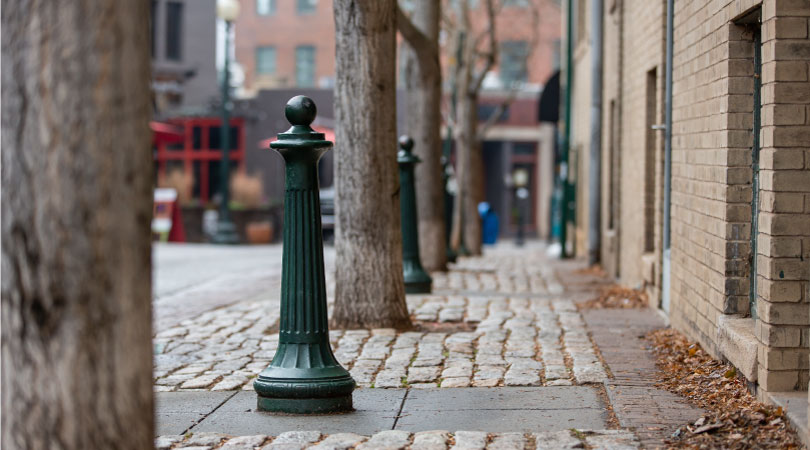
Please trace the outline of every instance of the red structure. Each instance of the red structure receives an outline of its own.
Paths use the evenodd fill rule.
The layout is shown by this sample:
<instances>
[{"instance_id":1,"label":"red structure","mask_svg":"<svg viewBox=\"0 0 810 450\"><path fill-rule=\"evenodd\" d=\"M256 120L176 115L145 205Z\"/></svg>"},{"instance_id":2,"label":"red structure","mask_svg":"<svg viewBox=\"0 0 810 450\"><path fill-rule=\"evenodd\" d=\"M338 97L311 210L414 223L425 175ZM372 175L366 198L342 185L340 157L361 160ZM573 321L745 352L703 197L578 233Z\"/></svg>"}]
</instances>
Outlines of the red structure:
<instances>
[{"instance_id":1,"label":"red structure","mask_svg":"<svg viewBox=\"0 0 810 450\"><path fill-rule=\"evenodd\" d=\"M182 139L162 139L155 142L155 160L159 177L163 177L171 170L180 169L189 174L193 174L194 182L187 197L197 199L203 204L207 203L218 187L218 167L222 159L220 139L221 127L221 119L209 117L170 118L167 122L181 129ZM240 171L244 170L245 147L244 122L243 118L232 118L230 122L231 128L229 160Z\"/></svg>"}]
</instances>

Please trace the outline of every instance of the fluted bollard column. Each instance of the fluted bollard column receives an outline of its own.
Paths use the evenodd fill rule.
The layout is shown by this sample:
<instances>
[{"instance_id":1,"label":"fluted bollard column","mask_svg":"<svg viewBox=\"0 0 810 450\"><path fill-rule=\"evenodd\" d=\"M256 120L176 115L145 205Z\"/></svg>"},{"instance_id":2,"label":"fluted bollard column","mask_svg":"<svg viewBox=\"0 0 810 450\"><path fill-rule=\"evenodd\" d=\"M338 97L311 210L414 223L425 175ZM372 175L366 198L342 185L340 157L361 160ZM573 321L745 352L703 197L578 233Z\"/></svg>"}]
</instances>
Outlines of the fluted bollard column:
<instances>
[{"instance_id":1,"label":"fluted bollard column","mask_svg":"<svg viewBox=\"0 0 810 450\"><path fill-rule=\"evenodd\" d=\"M406 293L431 293L432 280L422 267L420 259L414 171L415 165L422 161L418 157L412 154L413 140L409 137L404 135L399 138L400 149L397 156L399 166L400 184L401 220L403 247L403 270L405 289Z\"/></svg>"},{"instance_id":2,"label":"fluted bollard column","mask_svg":"<svg viewBox=\"0 0 810 450\"><path fill-rule=\"evenodd\" d=\"M264 411L303 414L339 412L352 410L352 393L356 382L334 357L329 341L317 164L322 155L334 145L321 133L315 132L310 126L316 116L316 106L310 98L297 95L286 104L285 115L292 126L287 132L278 134L278 140L269 145L284 157L286 168L286 188L284 206L283 253L279 347L268 368L261 372L254 384L258 397L258 409Z\"/></svg>"}]
</instances>

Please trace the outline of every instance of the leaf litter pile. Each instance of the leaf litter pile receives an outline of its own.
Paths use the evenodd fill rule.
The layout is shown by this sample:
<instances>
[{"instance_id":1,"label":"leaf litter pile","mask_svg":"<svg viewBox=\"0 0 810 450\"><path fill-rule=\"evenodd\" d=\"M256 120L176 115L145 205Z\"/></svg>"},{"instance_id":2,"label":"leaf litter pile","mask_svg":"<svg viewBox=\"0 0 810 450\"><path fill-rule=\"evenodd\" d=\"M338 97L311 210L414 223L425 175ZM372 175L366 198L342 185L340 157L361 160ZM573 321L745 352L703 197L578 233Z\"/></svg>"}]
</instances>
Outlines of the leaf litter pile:
<instances>
[{"instance_id":1,"label":"leaf litter pile","mask_svg":"<svg viewBox=\"0 0 810 450\"><path fill-rule=\"evenodd\" d=\"M632 289L619 285L616 284L602 288L599 296L595 298L580 304L579 306L585 309L619 309L644 308L648 306L648 299L646 294L641 290Z\"/></svg>"},{"instance_id":2,"label":"leaf litter pile","mask_svg":"<svg viewBox=\"0 0 810 450\"><path fill-rule=\"evenodd\" d=\"M665 443L671 448L708 449L713 448L742 449L758 448L775 449L797 449L802 447L794 431L787 426L785 414L781 407L775 407L758 402L746 387L746 380L736 373L735 367L712 358L697 344L689 341L677 331L668 328L652 332L646 337L652 342L658 365L661 370L659 381L656 385L686 398L694 404L709 412L695 422L679 427Z\"/></svg>"}]
</instances>

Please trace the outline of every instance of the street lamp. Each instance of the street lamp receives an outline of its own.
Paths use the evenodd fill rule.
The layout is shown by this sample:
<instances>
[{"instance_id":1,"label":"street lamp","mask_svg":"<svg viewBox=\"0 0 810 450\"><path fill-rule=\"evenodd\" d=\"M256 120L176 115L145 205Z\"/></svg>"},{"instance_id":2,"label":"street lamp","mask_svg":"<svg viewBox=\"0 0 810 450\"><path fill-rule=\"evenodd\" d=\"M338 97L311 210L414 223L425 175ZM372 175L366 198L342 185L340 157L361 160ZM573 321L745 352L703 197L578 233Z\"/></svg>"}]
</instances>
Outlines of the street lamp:
<instances>
[{"instance_id":1,"label":"street lamp","mask_svg":"<svg viewBox=\"0 0 810 450\"><path fill-rule=\"evenodd\" d=\"M523 209L525 201L529 196L529 192L526 187L529 181L529 176L528 171L524 168L518 168L513 172L512 179L514 184L515 190L517 218L517 231L515 245L521 247L524 243L524 232L523 227L524 218Z\"/></svg>"},{"instance_id":2,"label":"street lamp","mask_svg":"<svg viewBox=\"0 0 810 450\"><path fill-rule=\"evenodd\" d=\"M229 96L230 92L229 60L230 34L232 23L239 15L239 0L217 0L217 16L225 22L224 59L222 82L222 107L221 111L222 121L220 136L222 155L220 166L220 183L221 187L220 194L221 199L216 231L212 238L214 243L225 244L235 244L239 242L239 237L230 216L229 199L230 159L229 155L230 145L230 100Z\"/></svg>"}]
</instances>

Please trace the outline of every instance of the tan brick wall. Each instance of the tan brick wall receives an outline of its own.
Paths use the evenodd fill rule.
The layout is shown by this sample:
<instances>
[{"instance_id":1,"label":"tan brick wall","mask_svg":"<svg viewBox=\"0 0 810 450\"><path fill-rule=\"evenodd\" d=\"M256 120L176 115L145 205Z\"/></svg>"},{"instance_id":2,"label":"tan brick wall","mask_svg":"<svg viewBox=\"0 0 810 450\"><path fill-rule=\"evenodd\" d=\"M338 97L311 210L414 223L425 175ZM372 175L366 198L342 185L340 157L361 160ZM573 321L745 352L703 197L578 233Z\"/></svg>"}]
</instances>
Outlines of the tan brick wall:
<instances>
[{"instance_id":1,"label":"tan brick wall","mask_svg":"<svg viewBox=\"0 0 810 450\"><path fill-rule=\"evenodd\" d=\"M746 313L748 300L748 258L750 250L751 153L752 99L753 73L751 36L743 36L743 27L730 23L730 19L748 9L739 2L681 1L675 10L673 92L672 243L672 321L678 327L688 332L716 356L716 335L717 319L722 314Z\"/></svg>"},{"instance_id":2,"label":"tan brick wall","mask_svg":"<svg viewBox=\"0 0 810 450\"><path fill-rule=\"evenodd\" d=\"M751 31L733 21L758 3L757 1L682 1L676 9L673 113L672 296L672 323L699 340L710 351L717 354L716 330L720 314L749 314L752 173L753 47ZM810 0L767 0L761 3L762 68L758 242L756 252L758 271L756 335L758 339L758 384L768 392L808 388L808 299L806 293L810 236L810 210L807 198L810 193L810 165L806 159L810 145L810 97L808 21Z\"/></svg>"},{"instance_id":3,"label":"tan brick wall","mask_svg":"<svg viewBox=\"0 0 810 450\"><path fill-rule=\"evenodd\" d=\"M570 150L571 173L573 177L571 181L576 183L576 225L573 235L568 237L574 243L576 256L587 256L588 198L588 185L587 181L589 168L590 134L591 76L591 48L590 44L591 34L591 1L574 1L575 24L573 54L572 119Z\"/></svg>"},{"instance_id":4,"label":"tan brick wall","mask_svg":"<svg viewBox=\"0 0 810 450\"><path fill-rule=\"evenodd\" d=\"M603 24L603 86L602 163L603 178L602 195L603 265L624 284L632 286L648 285L653 304L657 306L660 287L661 215L663 192L663 132L648 129L650 125L663 123L664 56L664 3L641 0L626 0L619 2L606 2ZM577 136L576 145L588 150L590 123L590 76L587 88L574 94L588 98L574 105L574 131ZM581 239L580 247L584 250L587 236L587 181L578 184L578 235ZM644 230L649 212L654 250L645 258ZM590 57L588 52L581 50L589 58L578 60L577 71L590 73ZM609 208L614 208L615 238L608 231ZM652 83L652 98L648 99L647 90L648 74L653 69L656 75ZM652 202L648 209L642 194L649 188ZM649 99L655 105L648 118L647 104ZM611 156L611 144L618 153ZM588 163L580 163L586 170ZM581 168L580 175L588 174ZM649 150L652 158L646 157Z\"/></svg>"},{"instance_id":5,"label":"tan brick wall","mask_svg":"<svg viewBox=\"0 0 810 450\"><path fill-rule=\"evenodd\" d=\"M622 113L623 107L621 92L624 70L622 44L622 39L626 14L619 1L606 4L603 26L603 115L602 160L602 228L601 265L611 277L617 278L629 270L620 266L620 249L623 243L619 235L620 216L622 207L622 200L620 183L624 175L622 163Z\"/></svg>"},{"instance_id":6,"label":"tan brick wall","mask_svg":"<svg viewBox=\"0 0 810 450\"><path fill-rule=\"evenodd\" d=\"M808 302L808 286L810 250L810 33L810 0L772 1L762 3L762 121L760 165L760 212L759 216L757 309L759 319L756 330L759 341L759 383L769 391L806 389L808 382Z\"/></svg>"},{"instance_id":7,"label":"tan brick wall","mask_svg":"<svg viewBox=\"0 0 810 450\"><path fill-rule=\"evenodd\" d=\"M620 255L621 281L630 286L645 285L650 288L652 306L658 306L657 295L660 285L661 217L663 168L663 132L650 129L650 125L663 124L664 54L664 21L665 15L664 2L652 2L644 0L628 0L620 3L624 10L624 40L622 44L623 60L621 166L622 164L620 231L621 251ZM652 227L653 252L645 257L645 223L648 219ZM651 79L651 92L647 92L648 74L655 70L655 77ZM648 206L645 201L645 194L648 190L652 203ZM654 105L648 114L648 101Z\"/></svg>"},{"instance_id":8,"label":"tan brick wall","mask_svg":"<svg viewBox=\"0 0 810 450\"><path fill-rule=\"evenodd\" d=\"M719 358L718 327L722 315L748 316L751 273L753 101L753 29L738 22L745 14L761 6L762 63L759 210L757 241L757 319L751 323L758 340L758 386L768 391L807 389L810 376L808 350L810 335L810 91L810 0L678 0L675 7L673 97L671 322ZM603 264L626 285L646 284L655 307L660 293L662 225L662 135L649 141L648 124L663 122L665 2L628 0L605 3L603 98ZM580 74L590 74L589 49L579 47L576 53L572 148L588 149L590 79ZM587 219L587 162L578 162L578 254L584 254ZM654 252L644 254L645 203L646 180L653 179ZM655 90L657 105L652 122L647 112L648 72L656 67ZM610 176L618 161L620 195L611 195ZM618 201L616 229L608 230L608 211ZM618 132L619 159L610 160L611 138ZM651 142L655 149L654 158L646 157ZM618 110L618 128L610 129ZM654 163L654 174L644 171Z\"/></svg>"}]
</instances>

